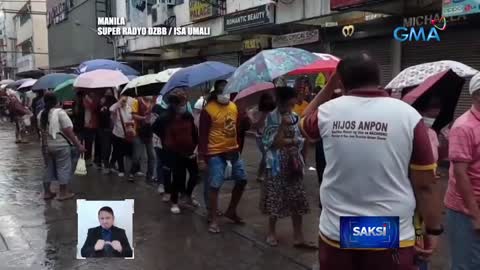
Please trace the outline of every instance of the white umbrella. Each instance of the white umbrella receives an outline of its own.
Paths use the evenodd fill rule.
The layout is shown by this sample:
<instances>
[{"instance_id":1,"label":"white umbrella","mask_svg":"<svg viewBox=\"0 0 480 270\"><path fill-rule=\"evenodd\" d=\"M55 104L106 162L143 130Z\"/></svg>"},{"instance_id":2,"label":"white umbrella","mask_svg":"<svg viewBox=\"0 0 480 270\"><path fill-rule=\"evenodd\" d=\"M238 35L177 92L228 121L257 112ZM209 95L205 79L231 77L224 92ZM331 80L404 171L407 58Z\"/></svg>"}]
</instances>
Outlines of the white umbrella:
<instances>
[{"instance_id":1,"label":"white umbrella","mask_svg":"<svg viewBox=\"0 0 480 270\"><path fill-rule=\"evenodd\" d=\"M470 77L474 75L479 72L479 71L471 67L459 62L448 60L426 63L425 63L409 67L400 72L385 88L390 89L394 89L396 90L419 85L424 82L427 78L450 69L454 72L459 76L465 78Z\"/></svg>"},{"instance_id":2,"label":"white umbrella","mask_svg":"<svg viewBox=\"0 0 480 270\"><path fill-rule=\"evenodd\" d=\"M9 79L5 79L0 81L0 85L4 85L14 82L14 80Z\"/></svg>"},{"instance_id":3,"label":"white umbrella","mask_svg":"<svg viewBox=\"0 0 480 270\"><path fill-rule=\"evenodd\" d=\"M173 68L169 69L163 71L156 74L149 74L132 79L124 88L121 94L131 96L145 96L158 95L164 84L167 83L171 76L182 68Z\"/></svg>"},{"instance_id":4,"label":"white umbrella","mask_svg":"<svg viewBox=\"0 0 480 270\"><path fill-rule=\"evenodd\" d=\"M17 91L21 91L22 89L26 90L26 88L28 88L32 86L37 80L35 79L31 79L29 80L28 80L22 83L17 89Z\"/></svg>"},{"instance_id":5,"label":"white umbrella","mask_svg":"<svg viewBox=\"0 0 480 270\"><path fill-rule=\"evenodd\" d=\"M79 75L75 80L73 86L77 88L113 88L121 86L119 85L128 84L129 80L122 72L115 70L105 70L100 69L88 72Z\"/></svg>"}]
</instances>

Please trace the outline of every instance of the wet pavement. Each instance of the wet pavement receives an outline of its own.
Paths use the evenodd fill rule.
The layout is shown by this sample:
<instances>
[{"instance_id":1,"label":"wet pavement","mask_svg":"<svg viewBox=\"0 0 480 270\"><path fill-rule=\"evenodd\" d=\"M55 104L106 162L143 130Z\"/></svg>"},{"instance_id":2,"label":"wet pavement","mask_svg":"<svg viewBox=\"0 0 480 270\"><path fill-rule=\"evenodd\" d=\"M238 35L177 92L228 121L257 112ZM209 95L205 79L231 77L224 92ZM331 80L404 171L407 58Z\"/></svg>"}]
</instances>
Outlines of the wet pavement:
<instances>
[{"instance_id":1,"label":"wet pavement","mask_svg":"<svg viewBox=\"0 0 480 270\"><path fill-rule=\"evenodd\" d=\"M98 200L112 200L135 199L134 236L135 260L113 259L97 259L79 260L75 259L77 242L77 221L75 200L63 202L53 201L46 202L41 198L43 164L37 143L14 145L13 127L3 122L0 127L0 269L143 269L147 270L226 269L230 270L283 269L287 270L318 269L316 252L297 251L292 247L291 222L287 219L279 222L278 231L280 247L270 248L264 244L267 220L258 210L259 194L259 185L255 180L256 166L259 156L252 140L247 139L244 155L250 182L241 203L240 215L245 218L247 225L240 226L222 222L223 234L213 235L208 233L203 208L196 211L184 211L181 215L173 216L169 210L169 205L162 202L160 196L155 189L139 178L136 183L129 183L125 179L114 176L103 176L95 169L90 169L87 177L75 177L71 188L78 194L77 199ZM318 185L315 171L308 171L305 181L311 205L312 212L304 218L305 237L312 241L317 241L318 215ZM447 270L448 257L443 243L442 247L433 260L432 270ZM226 208L232 183L226 183L221 196L221 206ZM202 184L196 190L197 198L201 201L201 191Z\"/></svg>"}]
</instances>

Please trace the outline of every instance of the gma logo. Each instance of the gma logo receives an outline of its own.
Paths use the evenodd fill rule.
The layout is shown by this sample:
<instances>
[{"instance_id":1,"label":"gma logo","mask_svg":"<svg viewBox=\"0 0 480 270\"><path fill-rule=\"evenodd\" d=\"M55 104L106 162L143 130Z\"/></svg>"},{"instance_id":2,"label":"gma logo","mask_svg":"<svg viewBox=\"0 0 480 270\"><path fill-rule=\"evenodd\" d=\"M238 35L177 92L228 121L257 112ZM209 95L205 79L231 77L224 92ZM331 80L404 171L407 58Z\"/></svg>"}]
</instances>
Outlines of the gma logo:
<instances>
[{"instance_id":1,"label":"gma logo","mask_svg":"<svg viewBox=\"0 0 480 270\"><path fill-rule=\"evenodd\" d=\"M409 28L405 27L398 27L394 30L393 35L394 39L401 42L410 41L414 40L415 41L428 41L433 40L440 41L440 37L438 32L436 28L432 27L429 30L427 34L426 31L424 27L421 27L417 29L412 27Z\"/></svg>"},{"instance_id":2,"label":"gma logo","mask_svg":"<svg viewBox=\"0 0 480 270\"><path fill-rule=\"evenodd\" d=\"M353 236L361 237L364 236L369 236L367 237L376 236L387 236L387 228L385 224L384 226L380 227L370 227L372 226L364 227L353 227Z\"/></svg>"}]
</instances>

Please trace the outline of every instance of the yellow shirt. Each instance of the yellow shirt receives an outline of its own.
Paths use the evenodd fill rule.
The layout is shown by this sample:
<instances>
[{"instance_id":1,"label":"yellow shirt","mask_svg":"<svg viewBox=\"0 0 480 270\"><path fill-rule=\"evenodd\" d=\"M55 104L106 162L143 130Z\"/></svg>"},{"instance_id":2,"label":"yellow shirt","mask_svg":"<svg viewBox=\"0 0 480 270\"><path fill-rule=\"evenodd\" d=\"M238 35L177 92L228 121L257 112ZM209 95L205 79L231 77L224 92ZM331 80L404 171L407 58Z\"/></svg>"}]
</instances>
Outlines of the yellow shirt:
<instances>
[{"instance_id":1,"label":"yellow shirt","mask_svg":"<svg viewBox=\"0 0 480 270\"><path fill-rule=\"evenodd\" d=\"M305 101L304 101L300 104L296 103L293 109L293 113L294 111L297 115L302 116L309 103Z\"/></svg>"},{"instance_id":2,"label":"yellow shirt","mask_svg":"<svg viewBox=\"0 0 480 270\"><path fill-rule=\"evenodd\" d=\"M238 111L236 106L232 101L227 105L222 105L215 102L211 102L204 108L210 117L211 123L209 131L208 146L208 155L213 155L230 152L238 149L239 147L237 140L237 127Z\"/></svg>"}]
</instances>

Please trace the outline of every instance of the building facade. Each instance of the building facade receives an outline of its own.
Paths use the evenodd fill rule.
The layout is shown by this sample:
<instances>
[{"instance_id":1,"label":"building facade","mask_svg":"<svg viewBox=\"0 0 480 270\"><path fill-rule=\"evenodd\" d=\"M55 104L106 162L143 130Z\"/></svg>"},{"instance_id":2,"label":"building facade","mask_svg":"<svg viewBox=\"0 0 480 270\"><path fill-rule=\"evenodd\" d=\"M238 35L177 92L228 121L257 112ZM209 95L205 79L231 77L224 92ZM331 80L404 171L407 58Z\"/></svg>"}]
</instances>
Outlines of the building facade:
<instances>
[{"instance_id":1,"label":"building facade","mask_svg":"<svg viewBox=\"0 0 480 270\"><path fill-rule=\"evenodd\" d=\"M115 16L115 4L122 1L108 0L47 0L47 22L49 51L56 52L49 55L49 59L51 68L60 71L71 71L71 68L78 66L81 62L92 59L105 58L114 58L113 39L108 38L97 35L97 17Z\"/></svg>"},{"instance_id":2,"label":"building facade","mask_svg":"<svg viewBox=\"0 0 480 270\"><path fill-rule=\"evenodd\" d=\"M2 78L11 78L9 79L32 77L38 77L44 74L44 70L48 70L49 66L48 57L48 36L45 17L46 11L45 2L15 1L0 2L2 13L0 20L0 28L2 33L1 46L1 56Z\"/></svg>"}]
</instances>

